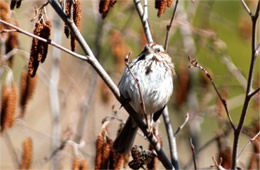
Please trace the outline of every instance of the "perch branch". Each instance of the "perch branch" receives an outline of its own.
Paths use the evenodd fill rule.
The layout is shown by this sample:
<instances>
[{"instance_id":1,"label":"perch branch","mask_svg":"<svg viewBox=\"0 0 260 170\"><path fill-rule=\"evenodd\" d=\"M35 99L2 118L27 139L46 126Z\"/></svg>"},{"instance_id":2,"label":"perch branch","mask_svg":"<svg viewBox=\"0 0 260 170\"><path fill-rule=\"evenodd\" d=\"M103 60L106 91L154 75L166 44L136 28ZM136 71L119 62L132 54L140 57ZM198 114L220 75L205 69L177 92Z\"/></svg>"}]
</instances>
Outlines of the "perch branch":
<instances>
[{"instance_id":1,"label":"perch branch","mask_svg":"<svg viewBox=\"0 0 260 170\"><path fill-rule=\"evenodd\" d=\"M176 141L176 138L173 132L173 130L169 114L168 109L168 107L166 106L163 111L163 118L165 126L166 131L167 133L169 145L170 151L171 161L175 169L179 169L178 156Z\"/></svg>"},{"instance_id":2,"label":"perch branch","mask_svg":"<svg viewBox=\"0 0 260 170\"><path fill-rule=\"evenodd\" d=\"M196 158L195 153L195 148L192 142L192 138L190 138L190 145L192 153L193 161L194 165L194 169L197 170Z\"/></svg>"}]
</instances>

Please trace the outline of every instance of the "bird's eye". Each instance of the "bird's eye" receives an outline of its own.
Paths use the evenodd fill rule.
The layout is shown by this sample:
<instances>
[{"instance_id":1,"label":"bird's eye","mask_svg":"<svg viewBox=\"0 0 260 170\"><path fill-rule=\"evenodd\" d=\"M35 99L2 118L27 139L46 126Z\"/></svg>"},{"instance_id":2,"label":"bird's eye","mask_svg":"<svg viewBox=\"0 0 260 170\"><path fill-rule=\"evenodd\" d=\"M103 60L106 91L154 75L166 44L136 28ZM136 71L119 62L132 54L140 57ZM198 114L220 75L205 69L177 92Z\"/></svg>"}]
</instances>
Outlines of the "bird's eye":
<instances>
[{"instance_id":1,"label":"bird's eye","mask_svg":"<svg viewBox=\"0 0 260 170\"><path fill-rule=\"evenodd\" d=\"M157 53L162 51L158 48L156 48L155 51Z\"/></svg>"}]
</instances>

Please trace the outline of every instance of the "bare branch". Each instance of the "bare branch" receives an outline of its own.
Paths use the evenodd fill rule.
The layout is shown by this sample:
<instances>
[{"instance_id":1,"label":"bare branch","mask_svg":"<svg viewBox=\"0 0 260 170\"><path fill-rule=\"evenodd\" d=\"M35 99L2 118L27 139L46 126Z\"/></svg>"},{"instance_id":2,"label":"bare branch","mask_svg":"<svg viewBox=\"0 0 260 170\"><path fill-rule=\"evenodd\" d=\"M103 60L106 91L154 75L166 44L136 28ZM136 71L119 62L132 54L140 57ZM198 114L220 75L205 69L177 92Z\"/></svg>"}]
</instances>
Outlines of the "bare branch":
<instances>
[{"instance_id":1,"label":"bare branch","mask_svg":"<svg viewBox=\"0 0 260 170\"><path fill-rule=\"evenodd\" d=\"M250 98L257 94L260 90L260 87L258 87L258 88L249 94L249 96Z\"/></svg>"},{"instance_id":2,"label":"bare branch","mask_svg":"<svg viewBox=\"0 0 260 170\"><path fill-rule=\"evenodd\" d=\"M163 111L163 118L165 126L166 131L167 133L169 145L170 151L171 161L175 169L179 169L178 156L176 141L176 138L174 134L173 135L173 130L171 122L168 111L168 107L166 106Z\"/></svg>"},{"instance_id":3,"label":"bare branch","mask_svg":"<svg viewBox=\"0 0 260 170\"><path fill-rule=\"evenodd\" d=\"M182 125L178 127L178 128L174 134L174 136L178 136L176 135L181 131L188 121L189 119L189 113L187 113L186 116L185 120Z\"/></svg>"},{"instance_id":4,"label":"bare branch","mask_svg":"<svg viewBox=\"0 0 260 170\"><path fill-rule=\"evenodd\" d=\"M137 11L142 22L142 23L144 30L147 40L149 43L153 43L152 33L151 32L148 20L148 13L145 12L148 12L147 8L148 2L147 4L147 0L143 1L145 2L145 6L144 7L146 8L145 11L143 10L140 0L133 0Z\"/></svg>"},{"instance_id":5,"label":"bare branch","mask_svg":"<svg viewBox=\"0 0 260 170\"><path fill-rule=\"evenodd\" d=\"M192 57L188 56L189 61L191 65L189 66L191 67L195 67L200 69L206 76L210 81L214 88L214 89L216 92L220 100L224 107L228 118L231 126L233 129L234 130L236 129L234 125L230 114L228 110L226 100L222 97L215 84L211 76L205 68L201 66L195 58L190 58Z\"/></svg>"},{"instance_id":6,"label":"bare branch","mask_svg":"<svg viewBox=\"0 0 260 170\"><path fill-rule=\"evenodd\" d=\"M260 136L260 130L256 135L249 140L248 140L247 144L245 144L243 148L241 150L237 157L237 162L244 151L248 146L250 144L255 140L256 140L257 137Z\"/></svg>"},{"instance_id":7,"label":"bare branch","mask_svg":"<svg viewBox=\"0 0 260 170\"><path fill-rule=\"evenodd\" d=\"M244 0L240 0L247 13L251 16L252 16L252 15L251 11L247 5Z\"/></svg>"},{"instance_id":8,"label":"bare branch","mask_svg":"<svg viewBox=\"0 0 260 170\"><path fill-rule=\"evenodd\" d=\"M232 159L232 169L236 169L237 167L237 153L239 142L240 135L243 127L244 126L244 122L247 114L247 110L251 99L254 94L257 93L258 89L255 91L251 93L250 92L250 91L252 87L253 75L255 67L256 59L256 48L257 50L256 43L256 38L257 24L257 20L259 16L260 6L260 0L258 0L258 2L256 10L255 15L250 15L251 17L252 25L252 29L251 48L251 60L248 74L248 78L246 92L243 106L239 121L238 125L234 132L233 146Z\"/></svg>"},{"instance_id":9,"label":"bare branch","mask_svg":"<svg viewBox=\"0 0 260 170\"><path fill-rule=\"evenodd\" d=\"M170 22L166 27L166 36L164 46L165 51L166 51L168 47L168 43L170 34L170 30L171 30L174 18L176 13L178 2L178 0L176 0L175 3L175 4L172 15Z\"/></svg>"},{"instance_id":10,"label":"bare branch","mask_svg":"<svg viewBox=\"0 0 260 170\"><path fill-rule=\"evenodd\" d=\"M71 50L68 49L54 42L55 41L45 39L41 37L37 36L22 29L14 25L7 22L4 22L6 21L0 19L0 23L1 23L10 27L16 30L17 30L17 32L21 33L30 37L35 38L39 40L49 44L69 54L73 56L82 60L88 60L88 57L86 56L81 55L71 51Z\"/></svg>"}]
</instances>

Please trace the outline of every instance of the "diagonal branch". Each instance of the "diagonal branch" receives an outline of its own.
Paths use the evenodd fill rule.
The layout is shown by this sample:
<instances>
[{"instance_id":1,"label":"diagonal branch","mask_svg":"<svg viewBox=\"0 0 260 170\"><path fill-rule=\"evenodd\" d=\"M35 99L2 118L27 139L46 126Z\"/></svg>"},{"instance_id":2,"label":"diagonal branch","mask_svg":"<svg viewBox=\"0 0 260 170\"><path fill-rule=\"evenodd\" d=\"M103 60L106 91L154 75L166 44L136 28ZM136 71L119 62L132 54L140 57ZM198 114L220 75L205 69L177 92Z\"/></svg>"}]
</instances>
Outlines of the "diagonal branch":
<instances>
[{"instance_id":1,"label":"diagonal branch","mask_svg":"<svg viewBox=\"0 0 260 170\"><path fill-rule=\"evenodd\" d=\"M247 13L251 16L252 16L252 15L251 11L247 5L244 0L240 0Z\"/></svg>"},{"instance_id":2,"label":"diagonal branch","mask_svg":"<svg viewBox=\"0 0 260 170\"><path fill-rule=\"evenodd\" d=\"M206 76L210 81L214 88L214 89L216 92L220 100L223 105L225 110L231 126L234 129L232 130L236 130L235 125L234 125L230 114L228 110L226 100L222 97L215 84L211 76L205 68L201 66L195 58L190 58L192 57L188 56L189 61L191 65L189 66L191 67L195 67L201 70Z\"/></svg>"}]
</instances>

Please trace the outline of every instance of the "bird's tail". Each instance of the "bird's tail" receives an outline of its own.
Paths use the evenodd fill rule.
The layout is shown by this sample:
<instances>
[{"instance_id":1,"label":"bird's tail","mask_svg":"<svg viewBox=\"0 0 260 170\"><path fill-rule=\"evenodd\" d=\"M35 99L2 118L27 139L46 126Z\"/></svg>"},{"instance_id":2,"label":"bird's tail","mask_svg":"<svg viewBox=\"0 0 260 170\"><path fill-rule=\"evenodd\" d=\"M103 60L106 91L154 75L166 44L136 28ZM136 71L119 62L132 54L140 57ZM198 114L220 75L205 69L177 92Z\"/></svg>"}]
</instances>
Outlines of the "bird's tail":
<instances>
[{"instance_id":1,"label":"bird's tail","mask_svg":"<svg viewBox=\"0 0 260 170\"><path fill-rule=\"evenodd\" d=\"M123 154L129 152L133 144L138 128L133 119L129 117L123 128L119 134L116 138L113 145L113 149L121 154Z\"/></svg>"}]
</instances>

